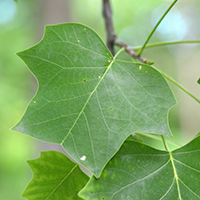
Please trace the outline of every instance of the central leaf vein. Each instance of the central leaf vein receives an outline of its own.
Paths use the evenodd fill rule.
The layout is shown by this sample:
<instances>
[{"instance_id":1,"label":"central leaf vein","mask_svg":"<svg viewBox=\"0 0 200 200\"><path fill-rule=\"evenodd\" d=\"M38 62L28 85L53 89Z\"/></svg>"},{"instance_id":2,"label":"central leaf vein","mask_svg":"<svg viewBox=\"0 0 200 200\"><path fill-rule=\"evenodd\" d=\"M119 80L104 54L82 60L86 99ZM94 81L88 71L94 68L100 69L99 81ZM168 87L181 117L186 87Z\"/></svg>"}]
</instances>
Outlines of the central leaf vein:
<instances>
[{"instance_id":1,"label":"central leaf vein","mask_svg":"<svg viewBox=\"0 0 200 200\"><path fill-rule=\"evenodd\" d=\"M89 101L93 95L94 93L97 89L99 85L102 81L107 73L111 67L114 61L113 59L112 61L108 67L107 68L103 75L100 79L99 81L92 92L91 93L84 105L82 109L74 122L72 126L68 132L63 140L62 139L61 145L63 144L66 139L73 128L77 122L83 112Z\"/></svg>"},{"instance_id":2,"label":"central leaf vein","mask_svg":"<svg viewBox=\"0 0 200 200\"><path fill-rule=\"evenodd\" d=\"M172 157L172 152L169 152L170 158L172 165L174 173L174 175L176 182L178 193L179 200L182 200L181 193L180 192L179 179L176 169L173 156Z\"/></svg>"},{"instance_id":3,"label":"central leaf vein","mask_svg":"<svg viewBox=\"0 0 200 200\"><path fill-rule=\"evenodd\" d=\"M77 163L71 170L68 174L67 172L67 174L60 182L53 190L47 197L45 200L48 200L51 196L62 184L68 177L76 168L78 165Z\"/></svg>"}]
</instances>

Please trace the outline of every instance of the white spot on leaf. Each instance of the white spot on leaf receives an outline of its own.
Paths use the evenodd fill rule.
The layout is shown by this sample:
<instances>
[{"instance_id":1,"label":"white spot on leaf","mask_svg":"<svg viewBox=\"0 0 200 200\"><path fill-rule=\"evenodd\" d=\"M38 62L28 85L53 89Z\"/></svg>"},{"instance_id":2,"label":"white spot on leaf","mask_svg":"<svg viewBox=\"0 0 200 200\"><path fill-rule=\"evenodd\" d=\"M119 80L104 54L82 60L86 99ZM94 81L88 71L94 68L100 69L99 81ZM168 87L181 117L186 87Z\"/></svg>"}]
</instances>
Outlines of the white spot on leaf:
<instances>
[{"instance_id":1,"label":"white spot on leaf","mask_svg":"<svg viewBox=\"0 0 200 200\"><path fill-rule=\"evenodd\" d=\"M85 161L87 157L84 155L80 158L80 160Z\"/></svg>"},{"instance_id":2,"label":"white spot on leaf","mask_svg":"<svg viewBox=\"0 0 200 200\"><path fill-rule=\"evenodd\" d=\"M100 78L101 78L101 76L97 77Z\"/></svg>"},{"instance_id":3,"label":"white spot on leaf","mask_svg":"<svg viewBox=\"0 0 200 200\"><path fill-rule=\"evenodd\" d=\"M77 41L80 42L80 40Z\"/></svg>"},{"instance_id":4,"label":"white spot on leaf","mask_svg":"<svg viewBox=\"0 0 200 200\"><path fill-rule=\"evenodd\" d=\"M109 63L112 61L108 60Z\"/></svg>"},{"instance_id":5,"label":"white spot on leaf","mask_svg":"<svg viewBox=\"0 0 200 200\"><path fill-rule=\"evenodd\" d=\"M141 64L139 67L139 70L143 69L142 68Z\"/></svg>"},{"instance_id":6,"label":"white spot on leaf","mask_svg":"<svg viewBox=\"0 0 200 200\"><path fill-rule=\"evenodd\" d=\"M36 103L36 101L33 101L33 103Z\"/></svg>"},{"instance_id":7,"label":"white spot on leaf","mask_svg":"<svg viewBox=\"0 0 200 200\"><path fill-rule=\"evenodd\" d=\"M86 29L87 28L84 28L84 32Z\"/></svg>"}]
</instances>

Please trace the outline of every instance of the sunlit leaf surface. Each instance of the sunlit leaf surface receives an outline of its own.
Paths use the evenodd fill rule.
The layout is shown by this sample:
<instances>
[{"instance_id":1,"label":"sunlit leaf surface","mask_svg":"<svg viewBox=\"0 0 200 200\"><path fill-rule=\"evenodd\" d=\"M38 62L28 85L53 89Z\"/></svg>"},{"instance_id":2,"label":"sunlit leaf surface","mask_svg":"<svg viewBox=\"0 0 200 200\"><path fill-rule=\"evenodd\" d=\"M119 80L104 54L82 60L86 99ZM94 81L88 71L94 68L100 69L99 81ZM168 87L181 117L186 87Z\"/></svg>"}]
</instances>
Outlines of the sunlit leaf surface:
<instances>
[{"instance_id":1,"label":"sunlit leaf surface","mask_svg":"<svg viewBox=\"0 0 200 200\"><path fill-rule=\"evenodd\" d=\"M71 23L46 27L44 39L35 46L18 54L25 62L36 77L39 83L39 87L37 93L29 105L24 116L14 129L20 132L25 133L43 141L62 144L69 155L75 160L95 174L95 176L99 176L104 167L109 160L118 150L128 136L136 131L140 131L155 134L171 135L168 125L168 111L176 102L166 82L160 74L153 68L147 65L115 60L102 41L94 31L83 25Z\"/></svg>"},{"instance_id":2,"label":"sunlit leaf surface","mask_svg":"<svg viewBox=\"0 0 200 200\"><path fill-rule=\"evenodd\" d=\"M49 151L45 152L41 152L41 156L37 159L28 161L28 163L32 170L34 175L32 180L27 187L22 196L30 200L37 200L41 199L45 200L71 200L75 199L77 200L83 198L78 197L78 193L85 185L89 179L79 168L78 164L74 163L65 155L59 152L53 151Z\"/></svg>"},{"instance_id":3,"label":"sunlit leaf surface","mask_svg":"<svg viewBox=\"0 0 200 200\"><path fill-rule=\"evenodd\" d=\"M86 200L129 200L159 200L163 199L168 200L176 199L181 200L200 200L200 188L199 190L200 182L200 135L198 137L185 146L172 152L159 151L143 144L132 141L126 141L119 151L110 161L102 173L100 178L98 180L94 177L90 180L84 189L78 194Z\"/></svg>"}]
</instances>

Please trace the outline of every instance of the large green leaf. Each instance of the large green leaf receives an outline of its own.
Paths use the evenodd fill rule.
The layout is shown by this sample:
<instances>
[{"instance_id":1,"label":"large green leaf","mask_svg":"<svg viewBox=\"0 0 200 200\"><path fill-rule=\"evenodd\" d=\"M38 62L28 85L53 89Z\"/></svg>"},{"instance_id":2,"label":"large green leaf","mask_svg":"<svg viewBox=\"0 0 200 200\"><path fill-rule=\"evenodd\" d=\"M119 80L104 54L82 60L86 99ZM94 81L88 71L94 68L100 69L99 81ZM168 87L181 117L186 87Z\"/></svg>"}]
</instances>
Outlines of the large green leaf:
<instances>
[{"instance_id":1,"label":"large green leaf","mask_svg":"<svg viewBox=\"0 0 200 200\"><path fill-rule=\"evenodd\" d=\"M28 66L38 80L39 84L38 92L31 102L24 116L14 129L20 132L27 134L44 141L62 144L65 149L71 157L91 171L98 177L102 170L111 157L115 154L128 136L136 131L140 131L155 134L171 135L169 130L167 117L169 109L176 103L169 87L164 79L158 71L148 65L138 64L116 60L112 56L105 45L97 34L93 30L83 25L71 23L46 27L44 39L35 46L18 54Z\"/></svg>"},{"instance_id":2,"label":"large green leaf","mask_svg":"<svg viewBox=\"0 0 200 200\"><path fill-rule=\"evenodd\" d=\"M41 152L41 156L37 159L28 161L28 162L34 174L33 178L25 190L22 196L27 198L30 200L59 200L64 200L83 199L78 197L78 193L85 185L89 179L79 168L78 164L72 162L67 156L62 153L54 151L48 151L46 152Z\"/></svg>"},{"instance_id":3,"label":"large green leaf","mask_svg":"<svg viewBox=\"0 0 200 200\"><path fill-rule=\"evenodd\" d=\"M182 200L200 200L200 145L200 135L197 138L185 146L172 152L159 151L143 144L132 141L126 141L119 151L110 161L102 173L100 178L98 180L94 177L89 181L85 188L83 188L79 194L81 197L87 200L124 200L128 199L141 200L161 200L159 199L173 200L177 199Z\"/></svg>"}]
</instances>

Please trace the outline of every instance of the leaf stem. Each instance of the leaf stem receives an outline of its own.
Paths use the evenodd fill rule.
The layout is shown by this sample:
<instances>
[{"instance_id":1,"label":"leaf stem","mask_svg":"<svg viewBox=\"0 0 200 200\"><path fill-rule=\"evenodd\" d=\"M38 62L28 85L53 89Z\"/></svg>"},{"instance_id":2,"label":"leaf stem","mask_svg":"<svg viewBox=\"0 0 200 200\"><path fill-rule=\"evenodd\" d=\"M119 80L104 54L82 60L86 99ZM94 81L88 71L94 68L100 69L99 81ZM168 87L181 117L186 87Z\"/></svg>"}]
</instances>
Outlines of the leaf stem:
<instances>
[{"instance_id":1,"label":"leaf stem","mask_svg":"<svg viewBox=\"0 0 200 200\"><path fill-rule=\"evenodd\" d=\"M168 151L169 153L169 149L167 144L163 135L161 135L162 140L165 148L167 152Z\"/></svg>"},{"instance_id":2,"label":"leaf stem","mask_svg":"<svg viewBox=\"0 0 200 200\"><path fill-rule=\"evenodd\" d=\"M179 44L185 44L196 43L200 43L200 40L186 40L184 41L175 41L163 42L153 43L151 44L147 44L145 48L150 48L155 47L168 45ZM136 52L137 51L143 47L141 46L133 48Z\"/></svg>"},{"instance_id":3,"label":"leaf stem","mask_svg":"<svg viewBox=\"0 0 200 200\"><path fill-rule=\"evenodd\" d=\"M135 134L141 135L149 138L157 140L162 141L162 139L160 137L153 135L141 132L136 132ZM181 145L174 142L166 139L166 140L168 143L178 147L181 147Z\"/></svg>"},{"instance_id":4,"label":"leaf stem","mask_svg":"<svg viewBox=\"0 0 200 200\"><path fill-rule=\"evenodd\" d=\"M146 45L150 39L157 28L164 18L175 4L178 0L174 0L174 1L165 12L158 22L157 23L149 35L147 39L144 44L140 50L137 54L137 56L140 56L141 55L143 51L146 46Z\"/></svg>"},{"instance_id":5,"label":"leaf stem","mask_svg":"<svg viewBox=\"0 0 200 200\"><path fill-rule=\"evenodd\" d=\"M115 60L122 51L126 51L124 50L126 49L123 48L119 49L119 50L115 55L113 59Z\"/></svg>"},{"instance_id":6,"label":"leaf stem","mask_svg":"<svg viewBox=\"0 0 200 200\"><path fill-rule=\"evenodd\" d=\"M173 83L186 93L196 101L199 103L200 103L200 100L192 94L185 88L172 78L168 76L168 75L161 71L156 68L156 70L160 72L163 76Z\"/></svg>"},{"instance_id":7,"label":"leaf stem","mask_svg":"<svg viewBox=\"0 0 200 200\"><path fill-rule=\"evenodd\" d=\"M124 49L125 53L126 52L132 57L139 60L144 63L151 65L155 62L152 61L147 59L142 56L137 56L137 55L136 51L132 50L134 49L122 41L120 40L116 37L115 40L115 45L120 47Z\"/></svg>"}]
</instances>

